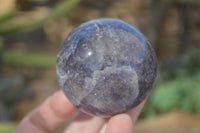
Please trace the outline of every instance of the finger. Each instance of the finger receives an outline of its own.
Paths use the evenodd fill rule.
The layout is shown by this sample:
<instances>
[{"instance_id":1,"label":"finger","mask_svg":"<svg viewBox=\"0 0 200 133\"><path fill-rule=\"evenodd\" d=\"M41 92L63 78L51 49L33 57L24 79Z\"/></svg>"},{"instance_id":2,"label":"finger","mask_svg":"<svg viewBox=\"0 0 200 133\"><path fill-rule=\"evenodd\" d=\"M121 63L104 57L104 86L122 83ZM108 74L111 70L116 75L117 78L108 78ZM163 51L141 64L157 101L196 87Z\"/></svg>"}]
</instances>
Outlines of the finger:
<instances>
[{"instance_id":1,"label":"finger","mask_svg":"<svg viewBox=\"0 0 200 133\"><path fill-rule=\"evenodd\" d=\"M94 116L90 116L86 114L81 112L78 116L69 126L66 130L65 133L81 133L79 132L84 133L97 133L99 132L103 125L106 121L107 120L99 117Z\"/></svg>"},{"instance_id":2,"label":"finger","mask_svg":"<svg viewBox=\"0 0 200 133\"><path fill-rule=\"evenodd\" d=\"M101 128L99 132L100 133L105 133L106 131L107 123L109 122L105 122Z\"/></svg>"},{"instance_id":3,"label":"finger","mask_svg":"<svg viewBox=\"0 0 200 133\"><path fill-rule=\"evenodd\" d=\"M136 121L145 103L146 103L146 99L136 107L127 113L131 116L133 123L134 125Z\"/></svg>"},{"instance_id":4,"label":"finger","mask_svg":"<svg viewBox=\"0 0 200 133\"><path fill-rule=\"evenodd\" d=\"M25 117L19 125L15 132L16 133L28 133L26 132L33 133L40 133L53 132L70 117L77 110L70 102L63 93L62 91L59 91L49 98L41 105Z\"/></svg>"},{"instance_id":5,"label":"finger","mask_svg":"<svg viewBox=\"0 0 200 133\"><path fill-rule=\"evenodd\" d=\"M107 125L106 132L107 133L133 133L133 125L131 117L127 114L118 114L120 115L113 116L109 121Z\"/></svg>"}]
</instances>

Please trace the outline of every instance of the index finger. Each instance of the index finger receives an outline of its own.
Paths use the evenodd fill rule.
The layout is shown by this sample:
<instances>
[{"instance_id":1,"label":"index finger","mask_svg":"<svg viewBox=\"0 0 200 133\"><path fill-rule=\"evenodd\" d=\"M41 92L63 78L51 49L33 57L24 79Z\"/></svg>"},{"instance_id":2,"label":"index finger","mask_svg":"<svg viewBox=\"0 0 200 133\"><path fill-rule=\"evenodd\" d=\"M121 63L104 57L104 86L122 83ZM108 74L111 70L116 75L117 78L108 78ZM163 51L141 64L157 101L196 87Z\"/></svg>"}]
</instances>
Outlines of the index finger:
<instances>
[{"instance_id":1,"label":"index finger","mask_svg":"<svg viewBox=\"0 0 200 133\"><path fill-rule=\"evenodd\" d=\"M63 93L62 91L59 91L55 93L50 97L43 103L33 111L26 116L21 122L15 132L16 133L28 133L26 132L33 133L40 133L53 132L60 126L70 117L76 112L77 108L73 105L71 103L66 97Z\"/></svg>"}]
</instances>

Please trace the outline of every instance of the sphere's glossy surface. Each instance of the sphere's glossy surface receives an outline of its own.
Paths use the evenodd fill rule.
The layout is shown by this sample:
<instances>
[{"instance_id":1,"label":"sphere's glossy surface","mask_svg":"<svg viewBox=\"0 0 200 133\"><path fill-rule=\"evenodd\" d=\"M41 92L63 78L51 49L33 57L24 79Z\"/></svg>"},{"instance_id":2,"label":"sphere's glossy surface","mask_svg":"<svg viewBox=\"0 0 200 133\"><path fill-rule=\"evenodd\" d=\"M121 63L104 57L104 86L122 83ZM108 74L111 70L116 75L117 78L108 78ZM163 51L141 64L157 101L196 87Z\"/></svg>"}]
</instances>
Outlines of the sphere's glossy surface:
<instances>
[{"instance_id":1,"label":"sphere's glossy surface","mask_svg":"<svg viewBox=\"0 0 200 133\"><path fill-rule=\"evenodd\" d=\"M60 87L61 87L70 101L81 110L90 114L107 117L120 113L125 112L136 106L147 96L151 89L155 78L157 65L155 53L149 42L147 41L139 31L129 24L123 21L114 19L98 19L87 22L81 25L68 35L60 49L57 58L57 75Z\"/></svg>"}]
</instances>

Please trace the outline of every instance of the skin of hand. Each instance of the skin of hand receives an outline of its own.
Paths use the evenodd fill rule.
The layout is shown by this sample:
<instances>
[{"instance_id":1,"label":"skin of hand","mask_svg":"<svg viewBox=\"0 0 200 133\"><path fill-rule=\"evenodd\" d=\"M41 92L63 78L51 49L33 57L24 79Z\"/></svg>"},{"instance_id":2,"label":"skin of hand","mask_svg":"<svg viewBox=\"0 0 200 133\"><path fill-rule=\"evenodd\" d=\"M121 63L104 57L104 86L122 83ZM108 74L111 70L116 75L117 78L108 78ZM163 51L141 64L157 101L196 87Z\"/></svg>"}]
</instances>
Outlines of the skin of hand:
<instances>
[{"instance_id":1,"label":"skin of hand","mask_svg":"<svg viewBox=\"0 0 200 133\"><path fill-rule=\"evenodd\" d=\"M53 133L63 124L78 110L67 98L62 91L58 91L48 98L38 107L31 112L21 121L16 130L15 133ZM140 112L144 105L146 100L143 101L143 102L132 110L127 113L124 113L116 115L110 118L102 118L94 116L90 116L81 112L69 125L64 132L65 133L120 133L133 133L133 126L135 123L137 119Z\"/></svg>"}]
</instances>

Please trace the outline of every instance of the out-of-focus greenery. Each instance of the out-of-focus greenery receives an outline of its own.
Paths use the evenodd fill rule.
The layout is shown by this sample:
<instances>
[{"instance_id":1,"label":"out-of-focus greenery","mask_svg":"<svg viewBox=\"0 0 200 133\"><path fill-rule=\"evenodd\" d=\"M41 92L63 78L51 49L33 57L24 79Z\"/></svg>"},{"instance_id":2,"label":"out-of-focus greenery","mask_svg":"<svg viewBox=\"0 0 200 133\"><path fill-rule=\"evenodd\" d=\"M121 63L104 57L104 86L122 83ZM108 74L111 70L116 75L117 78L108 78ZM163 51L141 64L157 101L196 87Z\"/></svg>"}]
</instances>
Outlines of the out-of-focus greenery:
<instances>
[{"instance_id":1,"label":"out-of-focus greenery","mask_svg":"<svg viewBox=\"0 0 200 133\"><path fill-rule=\"evenodd\" d=\"M1 36L0 37L0 50L3 46L3 40Z\"/></svg>"},{"instance_id":2,"label":"out-of-focus greenery","mask_svg":"<svg viewBox=\"0 0 200 133\"><path fill-rule=\"evenodd\" d=\"M14 8L12 9L6 13L1 16L0 17L0 25L4 23L12 18L17 15L18 9L19 8Z\"/></svg>"},{"instance_id":3,"label":"out-of-focus greenery","mask_svg":"<svg viewBox=\"0 0 200 133\"><path fill-rule=\"evenodd\" d=\"M1 36L0 37L0 75L1 75L3 66L4 62L3 64L2 54L3 40Z\"/></svg>"},{"instance_id":4,"label":"out-of-focus greenery","mask_svg":"<svg viewBox=\"0 0 200 133\"><path fill-rule=\"evenodd\" d=\"M52 11L49 15L50 16L46 16L50 19L55 19L64 15L66 15L66 13L68 13L70 9L74 8L81 0L67 0L66 2L66 0L62 2L57 5Z\"/></svg>"},{"instance_id":5,"label":"out-of-focus greenery","mask_svg":"<svg viewBox=\"0 0 200 133\"><path fill-rule=\"evenodd\" d=\"M151 116L160 113L166 112L172 110L182 110L195 113L200 116L200 63L200 47L196 48L193 48L189 53L186 60L180 67L180 71L175 72L175 76L173 79L161 82L156 85L147 103L142 112L142 116Z\"/></svg>"},{"instance_id":6,"label":"out-of-focus greenery","mask_svg":"<svg viewBox=\"0 0 200 133\"><path fill-rule=\"evenodd\" d=\"M16 124L10 123L0 123L0 133L10 133L14 132L15 128L16 128Z\"/></svg>"},{"instance_id":7,"label":"out-of-focus greenery","mask_svg":"<svg viewBox=\"0 0 200 133\"><path fill-rule=\"evenodd\" d=\"M58 3L46 16L41 19L40 19L33 21L28 20L24 22L17 24L10 25L6 25L7 20L8 21L12 21L12 18L16 16L18 12L18 8L15 8L4 14L5 15L0 16L0 48L4 47L3 46L2 40L1 37L2 36L8 35L17 32L21 32L25 30L32 29L40 27L44 24L50 22L48 21L54 20L60 17L65 15L81 1L79 0L65 0L63 1ZM55 58L56 56L43 55L35 53L36 54L21 54L13 52L4 51L3 54L3 58L5 63L13 65L18 65L36 67L54 67L55 65Z\"/></svg>"},{"instance_id":8,"label":"out-of-focus greenery","mask_svg":"<svg viewBox=\"0 0 200 133\"><path fill-rule=\"evenodd\" d=\"M55 67L56 61L56 55L48 55L33 53L35 54L26 54L10 52L4 52L3 57L5 63L7 64L16 66L16 65L20 66L33 67Z\"/></svg>"},{"instance_id":9,"label":"out-of-focus greenery","mask_svg":"<svg viewBox=\"0 0 200 133\"><path fill-rule=\"evenodd\" d=\"M152 113L160 113L168 111L175 109L179 109L194 112L200 115L200 83L200 75L196 75L198 76L190 77L184 77L162 83L156 86L155 90L150 98L149 105L147 106L148 110Z\"/></svg>"},{"instance_id":10,"label":"out-of-focus greenery","mask_svg":"<svg viewBox=\"0 0 200 133\"><path fill-rule=\"evenodd\" d=\"M184 67L188 75L190 74L195 75L195 74L199 74L200 70L200 46L199 46L195 48L193 48L191 49L188 55L189 55L186 63L185 63Z\"/></svg>"},{"instance_id":11,"label":"out-of-focus greenery","mask_svg":"<svg viewBox=\"0 0 200 133\"><path fill-rule=\"evenodd\" d=\"M15 15L16 15L17 10L14 10L14 9L11 11L2 16L0 16L0 35L6 35L17 32L29 29L31 29L35 28L40 27L45 23L67 14L70 10L76 6L80 1L81 0L66 0L62 2L61 2L53 9L43 18L38 20L32 21L32 20L30 21L28 20L24 22L19 24L7 25L3 25L3 22L8 20Z\"/></svg>"}]
</instances>

